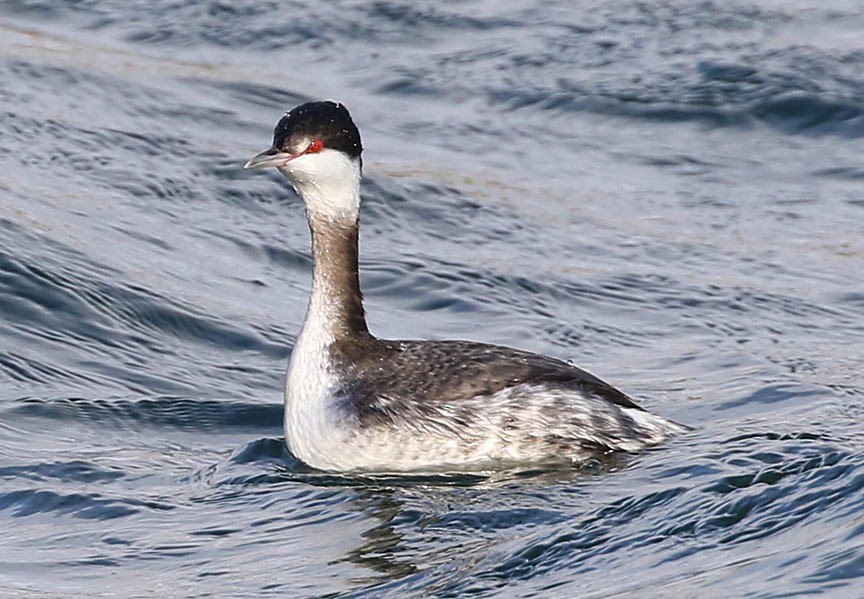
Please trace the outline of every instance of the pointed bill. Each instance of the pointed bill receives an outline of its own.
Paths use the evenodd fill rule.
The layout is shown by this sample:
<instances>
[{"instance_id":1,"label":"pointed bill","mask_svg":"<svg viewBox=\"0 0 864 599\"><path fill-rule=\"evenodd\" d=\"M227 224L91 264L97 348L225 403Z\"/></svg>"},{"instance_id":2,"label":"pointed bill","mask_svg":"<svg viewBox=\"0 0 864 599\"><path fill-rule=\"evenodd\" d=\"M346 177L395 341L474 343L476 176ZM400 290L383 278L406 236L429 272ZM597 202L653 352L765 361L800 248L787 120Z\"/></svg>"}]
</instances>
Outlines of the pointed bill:
<instances>
[{"instance_id":1,"label":"pointed bill","mask_svg":"<svg viewBox=\"0 0 864 599\"><path fill-rule=\"evenodd\" d=\"M253 169L271 167L278 167L283 166L296 157L296 155L284 152L275 147L272 147L254 156L244 164L244 169Z\"/></svg>"}]
</instances>

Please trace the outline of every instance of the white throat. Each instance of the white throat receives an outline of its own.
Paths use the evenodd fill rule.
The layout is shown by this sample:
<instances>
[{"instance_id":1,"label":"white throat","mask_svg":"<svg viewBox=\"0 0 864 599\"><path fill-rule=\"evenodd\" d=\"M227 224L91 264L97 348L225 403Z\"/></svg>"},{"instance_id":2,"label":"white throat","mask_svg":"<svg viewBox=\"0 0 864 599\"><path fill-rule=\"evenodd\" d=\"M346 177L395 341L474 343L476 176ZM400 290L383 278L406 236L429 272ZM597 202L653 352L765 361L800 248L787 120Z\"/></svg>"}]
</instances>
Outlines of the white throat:
<instances>
[{"instance_id":1,"label":"white throat","mask_svg":"<svg viewBox=\"0 0 864 599\"><path fill-rule=\"evenodd\" d=\"M304 201L310 221L322 219L328 221L355 222L359 216L361 168L360 161L336 150L326 148L320 152L301 156L287 163L280 171L290 179L296 191Z\"/></svg>"}]
</instances>

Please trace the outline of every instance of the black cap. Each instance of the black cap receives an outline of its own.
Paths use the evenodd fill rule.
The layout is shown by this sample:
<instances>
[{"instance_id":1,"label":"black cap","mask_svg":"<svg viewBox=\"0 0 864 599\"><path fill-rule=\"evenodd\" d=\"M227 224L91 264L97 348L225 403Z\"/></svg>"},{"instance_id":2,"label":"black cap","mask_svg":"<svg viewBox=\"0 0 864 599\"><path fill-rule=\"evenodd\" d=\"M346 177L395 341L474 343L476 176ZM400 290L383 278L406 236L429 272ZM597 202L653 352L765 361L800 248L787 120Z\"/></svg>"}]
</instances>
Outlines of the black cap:
<instances>
[{"instance_id":1,"label":"black cap","mask_svg":"<svg viewBox=\"0 0 864 599\"><path fill-rule=\"evenodd\" d=\"M320 139L323 143L324 147L341 151L354 158L359 158L362 152L360 134L345 105L331 101L319 101L302 104L287 112L278 123L274 131L273 147L284 152L294 153L301 149L297 147L302 140Z\"/></svg>"}]
</instances>

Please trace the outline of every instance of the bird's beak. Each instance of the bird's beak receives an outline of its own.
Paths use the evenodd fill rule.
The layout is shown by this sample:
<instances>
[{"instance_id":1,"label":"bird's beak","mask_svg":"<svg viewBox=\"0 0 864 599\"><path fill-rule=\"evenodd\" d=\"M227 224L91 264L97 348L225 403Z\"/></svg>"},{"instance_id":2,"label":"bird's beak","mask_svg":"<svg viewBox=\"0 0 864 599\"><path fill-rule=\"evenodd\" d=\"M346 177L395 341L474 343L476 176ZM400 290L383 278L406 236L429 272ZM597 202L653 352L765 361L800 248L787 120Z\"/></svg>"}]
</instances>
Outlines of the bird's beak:
<instances>
[{"instance_id":1,"label":"bird's beak","mask_svg":"<svg viewBox=\"0 0 864 599\"><path fill-rule=\"evenodd\" d=\"M272 147L254 156L244 164L244 169L251 169L271 167L279 167L283 166L293 159L297 157L295 154L286 153L275 147Z\"/></svg>"}]
</instances>

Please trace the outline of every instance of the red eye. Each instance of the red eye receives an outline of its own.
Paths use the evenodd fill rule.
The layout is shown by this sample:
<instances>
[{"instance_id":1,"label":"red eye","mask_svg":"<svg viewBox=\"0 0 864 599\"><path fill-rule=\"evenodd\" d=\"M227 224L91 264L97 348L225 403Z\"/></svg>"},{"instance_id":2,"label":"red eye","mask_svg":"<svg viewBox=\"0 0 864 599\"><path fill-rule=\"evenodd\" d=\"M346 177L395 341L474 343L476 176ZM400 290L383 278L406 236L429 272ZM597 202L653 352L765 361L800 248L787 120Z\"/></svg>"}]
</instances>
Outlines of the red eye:
<instances>
[{"instance_id":1,"label":"red eye","mask_svg":"<svg viewBox=\"0 0 864 599\"><path fill-rule=\"evenodd\" d=\"M324 144L322 140L318 139L314 139L310 144L306 151L308 153L317 153L324 149Z\"/></svg>"}]
</instances>

